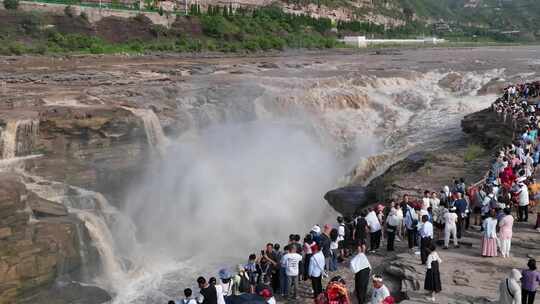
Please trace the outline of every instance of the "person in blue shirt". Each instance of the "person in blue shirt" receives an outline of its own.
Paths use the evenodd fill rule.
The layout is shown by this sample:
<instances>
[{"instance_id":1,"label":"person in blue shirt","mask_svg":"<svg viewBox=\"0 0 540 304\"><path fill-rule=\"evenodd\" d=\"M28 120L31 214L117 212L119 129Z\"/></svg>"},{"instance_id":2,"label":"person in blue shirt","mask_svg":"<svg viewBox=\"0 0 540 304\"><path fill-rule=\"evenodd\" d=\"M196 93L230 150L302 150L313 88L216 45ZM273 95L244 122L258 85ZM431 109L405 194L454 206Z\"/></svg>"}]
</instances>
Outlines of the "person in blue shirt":
<instances>
[{"instance_id":1,"label":"person in blue shirt","mask_svg":"<svg viewBox=\"0 0 540 304\"><path fill-rule=\"evenodd\" d=\"M457 235L458 239L461 239L462 233L464 228L464 224L467 216L467 209L468 205L467 201L463 198L463 195L459 192L458 191L456 200L454 203L454 207L456 207L457 211L458 218Z\"/></svg>"}]
</instances>

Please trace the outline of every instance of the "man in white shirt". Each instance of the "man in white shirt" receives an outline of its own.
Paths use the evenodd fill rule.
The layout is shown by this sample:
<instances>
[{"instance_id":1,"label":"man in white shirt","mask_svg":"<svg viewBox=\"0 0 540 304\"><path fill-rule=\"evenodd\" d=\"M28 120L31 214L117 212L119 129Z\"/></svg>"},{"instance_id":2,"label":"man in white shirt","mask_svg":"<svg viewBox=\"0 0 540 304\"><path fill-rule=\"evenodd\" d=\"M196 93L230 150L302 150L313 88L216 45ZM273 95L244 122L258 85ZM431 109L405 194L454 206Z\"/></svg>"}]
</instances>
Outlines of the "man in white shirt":
<instances>
[{"instance_id":1,"label":"man in white shirt","mask_svg":"<svg viewBox=\"0 0 540 304\"><path fill-rule=\"evenodd\" d=\"M285 270L286 269L287 280L288 292L288 296L292 298L292 299L296 299L297 295L298 284L299 266L300 261L302 261L302 256L296 252L296 246L288 245L287 247L288 253L283 256L282 261L285 266L286 264Z\"/></svg>"},{"instance_id":2,"label":"man in white shirt","mask_svg":"<svg viewBox=\"0 0 540 304\"><path fill-rule=\"evenodd\" d=\"M310 260L309 268L308 269L308 273L311 279L315 298L322 292L322 277L324 273L325 265L325 258L322 252L316 244L313 249L313 255Z\"/></svg>"},{"instance_id":3,"label":"man in white shirt","mask_svg":"<svg viewBox=\"0 0 540 304\"><path fill-rule=\"evenodd\" d=\"M375 275L372 280L373 284L373 289L372 293L371 304L382 304L385 299L390 296L390 293L388 289L384 284L383 282L383 278L381 276Z\"/></svg>"},{"instance_id":4,"label":"man in white shirt","mask_svg":"<svg viewBox=\"0 0 540 304\"><path fill-rule=\"evenodd\" d=\"M345 233L346 235L345 219L341 216L337 218L337 220L339 225L338 228L338 239L337 237L338 248L340 251L340 256L343 257L345 256Z\"/></svg>"},{"instance_id":5,"label":"man in white shirt","mask_svg":"<svg viewBox=\"0 0 540 304\"><path fill-rule=\"evenodd\" d=\"M428 254L428 249L431 244L433 237L433 227L432 223L428 221L428 216L423 214L422 219L422 227L421 227L419 232L421 239L421 260L423 265L426 263Z\"/></svg>"},{"instance_id":6,"label":"man in white shirt","mask_svg":"<svg viewBox=\"0 0 540 304\"><path fill-rule=\"evenodd\" d=\"M453 239L453 243L456 248L460 248L459 247L457 239L457 228L456 224L458 219L458 217L456 213L456 207L452 207L449 211L448 213L444 214L443 219L444 217L444 248L447 249L449 244L450 237L452 234Z\"/></svg>"},{"instance_id":7,"label":"man in white shirt","mask_svg":"<svg viewBox=\"0 0 540 304\"><path fill-rule=\"evenodd\" d=\"M387 251L394 251L394 242L398 227L401 223L398 216L397 215L397 209L393 208L392 207L386 221L387 225L386 231L387 237Z\"/></svg>"},{"instance_id":8,"label":"man in white shirt","mask_svg":"<svg viewBox=\"0 0 540 304\"><path fill-rule=\"evenodd\" d=\"M350 265L351 270L355 275L355 294L358 300L358 303L362 304L365 303L368 286L370 275L371 267L369 262L365 254L366 247L365 244L360 244L358 247L358 252L356 256L351 260Z\"/></svg>"},{"instance_id":9,"label":"man in white shirt","mask_svg":"<svg viewBox=\"0 0 540 304\"><path fill-rule=\"evenodd\" d=\"M526 184L522 182L518 183L519 189L519 212L518 221L523 222L527 222L528 220L528 213L529 197L528 188Z\"/></svg>"},{"instance_id":10,"label":"man in white shirt","mask_svg":"<svg viewBox=\"0 0 540 304\"><path fill-rule=\"evenodd\" d=\"M375 211L373 210L371 211L370 211L366 217L366 221L368 225L370 232L370 251L372 252L376 252L376 251L380 246L380 242L382 233L381 229L382 229L381 225Z\"/></svg>"}]
</instances>

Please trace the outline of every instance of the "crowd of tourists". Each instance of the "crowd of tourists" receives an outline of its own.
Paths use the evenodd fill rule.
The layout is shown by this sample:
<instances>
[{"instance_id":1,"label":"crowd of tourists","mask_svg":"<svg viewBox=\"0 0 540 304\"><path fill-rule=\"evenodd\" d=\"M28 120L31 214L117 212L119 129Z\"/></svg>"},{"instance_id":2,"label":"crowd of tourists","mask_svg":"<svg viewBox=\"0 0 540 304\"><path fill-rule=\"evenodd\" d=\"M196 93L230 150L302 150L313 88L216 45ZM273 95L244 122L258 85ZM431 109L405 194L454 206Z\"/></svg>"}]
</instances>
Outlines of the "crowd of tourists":
<instances>
[{"instance_id":1,"label":"crowd of tourists","mask_svg":"<svg viewBox=\"0 0 540 304\"><path fill-rule=\"evenodd\" d=\"M386 251L391 252L396 249L395 242L407 241L407 247L413 255L419 255L419 262L425 266L424 288L427 292L427 300L436 302L436 294L442 290L439 266L442 262L437 246L442 245L442 250L450 250L450 239L454 248L459 248L461 241L468 230L475 229L481 231L481 248L479 256L510 258L514 218L518 222L528 222L530 207L535 207L535 201L540 201L540 185L534 178L536 169L540 161L539 119L537 115L537 106L528 100L540 94L540 83L529 83L507 87L503 95L493 103L492 109L502 115L510 115L516 135L514 141L498 150L485 178L473 184L468 184L464 178L454 178L452 184L441 187L440 191L426 190L421 198L406 194L399 200L392 200L358 212L350 217L338 217L335 225L316 225L303 237L292 233L287 244L283 249L279 244L270 243L258 254L250 254L246 264L239 265L234 273L227 269L221 269L218 274L219 281L215 278L198 278L199 295L195 297L190 289L184 290L185 298L175 304L239 304L248 301L275 304L277 296L282 299L298 299L300 281L311 281L309 295L318 304L350 304L349 290L343 278L331 275L347 260L354 277L354 294L359 304L389 304L395 302L381 275L373 273L367 254L381 251L381 242L386 241ZM536 269L536 260L530 259L525 270L514 269L500 284L500 303L517 304L533 304L540 279L540 273ZM324 289L322 280L332 277ZM540 231L540 216L534 228ZM371 298L367 296L371 289ZM540 208L536 206L539 216Z\"/></svg>"}]
</instances>

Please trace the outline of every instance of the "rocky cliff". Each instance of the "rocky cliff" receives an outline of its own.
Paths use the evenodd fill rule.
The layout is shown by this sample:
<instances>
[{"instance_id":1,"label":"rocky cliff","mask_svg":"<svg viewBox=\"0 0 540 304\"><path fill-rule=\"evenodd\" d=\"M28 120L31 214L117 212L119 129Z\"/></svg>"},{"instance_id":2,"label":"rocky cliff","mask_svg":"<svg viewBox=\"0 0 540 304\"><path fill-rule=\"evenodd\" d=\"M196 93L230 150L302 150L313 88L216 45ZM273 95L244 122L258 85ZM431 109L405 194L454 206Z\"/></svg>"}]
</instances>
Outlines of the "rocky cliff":
<instances>
[{"instance_id":1,"label":"rocky cliff","mask_svg":"<svg viewBox=\"0 0 540 304\"><path fill-rule=\"evenodd\" d=\"M82 276L83 267L80 254L83 250L80 244L88 243L89 239L79 220L69 215L66 208L62 205L39 198L36 194L28 190L21 181L21 177L16 175L3 175L0 179L0 303L59 303L65 303L64 293L54 292L54 286L58 277L68 276L74 279ZM80 301L82 296L93 290L91 299L102 302L110 298L105 292L90 287L86 288L75 284L70 288L74 290L78 289L82 293L78 296L70 296L71 300ZM78 303L92 303L85 300Z\"/></svg>"}]
</instances>

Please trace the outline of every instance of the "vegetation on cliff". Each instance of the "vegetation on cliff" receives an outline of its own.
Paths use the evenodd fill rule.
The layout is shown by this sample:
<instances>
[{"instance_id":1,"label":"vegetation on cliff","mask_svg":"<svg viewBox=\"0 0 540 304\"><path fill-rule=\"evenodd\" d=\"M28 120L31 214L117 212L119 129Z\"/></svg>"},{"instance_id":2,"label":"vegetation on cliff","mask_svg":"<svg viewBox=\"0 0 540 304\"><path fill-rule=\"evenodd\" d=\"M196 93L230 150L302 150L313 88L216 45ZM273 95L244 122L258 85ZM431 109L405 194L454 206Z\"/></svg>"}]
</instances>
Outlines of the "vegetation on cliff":
<instances>
[{"instance_id":1,"label":"vegetation on cliff","mask_svg":"<svg viewBox=\"0 0 540 304\"><path fill-rule=\"evenodd\" d=\"M228 8L215 7L202 14L198 8L193 8L188 16L179 16L171 28L153 24L148 18L142 15L121 22L118 18L106 18L94 25L89 24L84 16L57 16L35 13L0 11L0 54L47 53L63 53L74 52L100 54L105 53L180 52L221 51L225 52L251 51L291 48L331 48L338 45L336 37L331 31L333 25L330 19L299 16L284 13L278 7L268 7L252 10L238 10L234 12Z\"/></svg>"}]
</instances>

